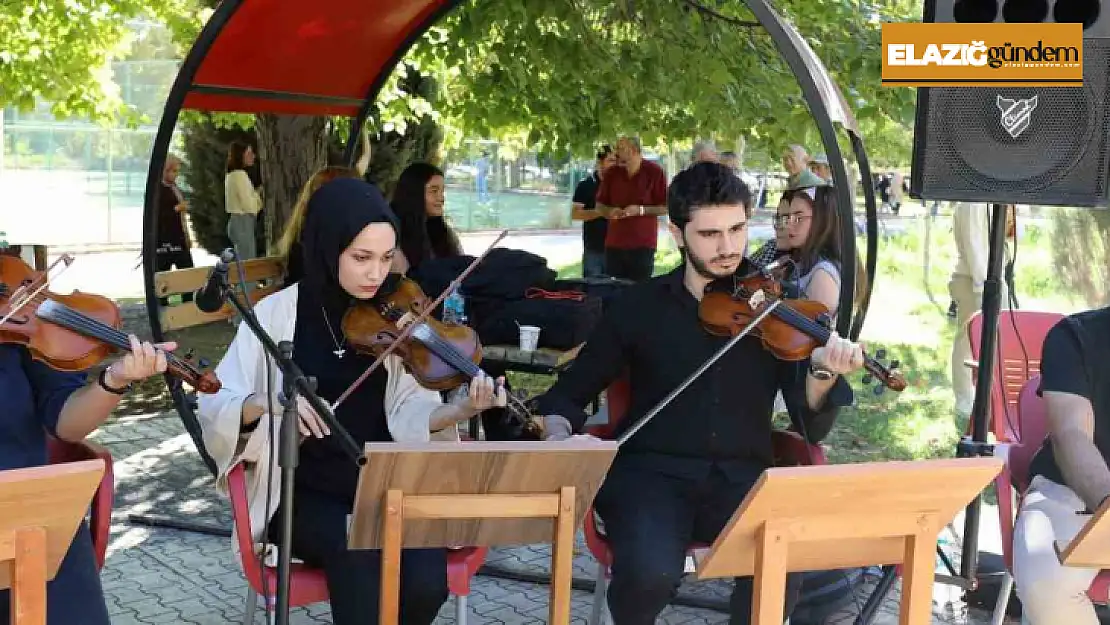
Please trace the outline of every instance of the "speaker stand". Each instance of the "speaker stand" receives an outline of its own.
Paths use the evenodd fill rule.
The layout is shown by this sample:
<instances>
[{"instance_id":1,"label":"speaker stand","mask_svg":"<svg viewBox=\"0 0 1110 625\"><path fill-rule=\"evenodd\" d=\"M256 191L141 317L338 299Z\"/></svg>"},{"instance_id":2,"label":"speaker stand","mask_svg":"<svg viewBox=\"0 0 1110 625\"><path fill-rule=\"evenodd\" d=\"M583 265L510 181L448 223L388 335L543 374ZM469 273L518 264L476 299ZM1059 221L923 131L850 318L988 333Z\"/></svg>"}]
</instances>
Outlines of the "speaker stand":
<instances>
[{"instance_id":1,"label":"speaker stand","mask_svg":"<svg viewBox=\"0 0 1110 625\"><path fill-rule=\"evenodd\" d=\"M1007 205L992 204L988 264L983 294L982 309L983 322L980 343L980 355L974 401L971 416L971 435L962 437L957 446L957 457L994 456L994 446L988 442L989 427L988 414L991 387L994 371L998 322L1001 309L1001 284L1005 252ZM950 561L938 545L937 550L950 575L936 575L936 582L959 587L969 592L978 589L978 551L982 498L981 493L966 507L960 572L957 576ZM895 566L883 567L883 575L855 621L855 625L871 625L879 607L894 584L896 577ZM962 339L958 331L955 340Z\"/></svg>"}]
</instances>

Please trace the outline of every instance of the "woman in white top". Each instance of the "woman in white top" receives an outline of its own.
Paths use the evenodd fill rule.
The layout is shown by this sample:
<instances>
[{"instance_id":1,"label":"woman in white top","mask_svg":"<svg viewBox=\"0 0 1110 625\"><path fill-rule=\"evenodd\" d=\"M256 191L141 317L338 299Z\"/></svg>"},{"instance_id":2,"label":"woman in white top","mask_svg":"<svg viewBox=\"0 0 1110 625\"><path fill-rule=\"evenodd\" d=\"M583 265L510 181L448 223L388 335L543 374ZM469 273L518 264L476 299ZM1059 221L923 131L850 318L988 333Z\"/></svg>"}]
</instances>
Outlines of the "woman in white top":
<instances>
[{"instance_id":1,"label":"woman in white top","mask_svg":"<svg viewBox=\"0 0 1110 625\"><path fill-rule=\"evenodd\" d=\"M388 273L396 250L397 219L376 187L359 179L339 178L324 185L311 196L302 233L304 275L298 283L261 300L255 308L260 323L275 341L293 341L295 361L305 374L316 378L320 397L332 404L375 360L355 352L346 341L341 324L345 312L352 306L387 292L397 284L397 275ZM293 519L293 556L325 571L335 625L364 625L378 622L380 553L347 549L347 518L352 509L359 469L345 454L323 420L302 399L298 426L302 437L296 480ZM253 540L276 544L283 506L280 500L280 468L273 461L281 409L274 395L282 388L278 368L268 367L263 348L244 323L216 371L223 387L217 394L200 396L198 410L205 445L219 468L218 487L226 489L226 474L239 462L245 463ZM504 390L495 393L492 379L476 379L454 403L444 405L438 392L421 388L393 354L335 410L338 421L360 445L370 441L425 442L434 439L458 440L456 424L506 400ZM402 555L401 623L430 625L448 595L445 549L406 549Z\"/></svg>"},{"instance_id":2,"label":"woman in white top","mask_svg":"<svg viewBox=\"0 0 1110 625\"><path fill-rule=\"evenodd\" d=\"M240 259L245 260L256 257L256 223L257 215L262 207L262 198L252 183L245 169L254 165L255 155L251 146L239 141L233 141L228 147L227 170L225 178L225 210L228 215L227 234Z\"/></svg>"}]
</instances>

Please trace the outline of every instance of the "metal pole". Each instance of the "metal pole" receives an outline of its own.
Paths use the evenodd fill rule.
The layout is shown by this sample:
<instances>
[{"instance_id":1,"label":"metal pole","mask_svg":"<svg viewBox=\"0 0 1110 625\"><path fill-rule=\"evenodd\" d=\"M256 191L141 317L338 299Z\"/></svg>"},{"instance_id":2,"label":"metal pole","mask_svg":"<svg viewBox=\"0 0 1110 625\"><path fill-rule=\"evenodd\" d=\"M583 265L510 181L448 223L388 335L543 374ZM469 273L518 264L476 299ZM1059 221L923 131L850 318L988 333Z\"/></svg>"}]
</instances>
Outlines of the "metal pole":
<instances>
[{"instance_id":1,"label":"metal pole","mask_svg":"<svg viewBox=\"0 0 1110 625\"><path fill-rule=\"evenodd\" d=\"M987 443L989 431L988 410L995 363L998 321L1001 308L1001 281L1005 247L1007 205L993 203L987 273L984 285L982 308L982 328L976 390L972 412L972 431L970 442L965 436L958 448L957 455L961 457L989 456L993 454L993 446ZM981 492L968 506L965 514L964 539L961 562L961 576L974 586L976 582L978 559L978 538L981 512L982 496ZM960 331L955 340L964 340Z\"/></svg>"}]
</instances>

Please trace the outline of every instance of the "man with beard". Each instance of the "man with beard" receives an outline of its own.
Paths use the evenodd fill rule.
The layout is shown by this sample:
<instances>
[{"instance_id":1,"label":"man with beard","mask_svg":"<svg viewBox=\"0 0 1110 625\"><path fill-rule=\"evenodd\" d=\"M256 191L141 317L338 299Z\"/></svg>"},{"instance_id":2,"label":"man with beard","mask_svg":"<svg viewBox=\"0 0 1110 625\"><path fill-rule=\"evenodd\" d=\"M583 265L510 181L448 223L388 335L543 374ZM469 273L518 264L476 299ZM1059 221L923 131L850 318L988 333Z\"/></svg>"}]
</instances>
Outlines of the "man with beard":
<instances>
[{"instance_id":1,"label":"man with beard","mask_svg":"<svg viewBox=\"0 0 1110 625\"><path fill-rule=\"evenodd\" d=\"M683 575L686 549L692 544L712 542L764 470L772 465L772 407L778 390L783 391L794 428L813 443L823 438L832 427L839 407L852 403L853 393L841 376L863 366L861 347L834 334L826 345L814 349L810 361L779 362L752 336L740 341L622 446L594 503L614 556L608 602L615 625L649 625L673 598ZM675 176L666 199L672 236L685 251L685 262L672 272L628 288L604 315L571 367L537 403L551 439L565 438L585 425L585 405L623 374L629 375L631 403L619 430L626 431L729 340L705 332L698 317L698 303L709 282L751 269L741 253L746 242L751 197L748 187L724 165L700 162ZM730 608L732 624L750 623L753 582L750 578L737 578ZM798 588L798 576L788 577L786 614L790 613Z\"/></svg>"}]
</instances>

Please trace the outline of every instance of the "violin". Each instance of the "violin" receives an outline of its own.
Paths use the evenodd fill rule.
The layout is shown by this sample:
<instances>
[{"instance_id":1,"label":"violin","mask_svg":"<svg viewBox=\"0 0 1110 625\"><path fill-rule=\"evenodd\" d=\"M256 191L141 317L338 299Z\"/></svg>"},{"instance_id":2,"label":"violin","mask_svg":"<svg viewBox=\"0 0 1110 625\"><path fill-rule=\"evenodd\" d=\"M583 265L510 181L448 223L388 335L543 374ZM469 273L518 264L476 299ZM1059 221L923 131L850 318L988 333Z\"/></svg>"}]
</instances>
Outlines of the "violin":
<instances>
[{"instance_id":1,"label":"violin","mask_svg":"<svg viewBox=\"0 0 1110 625\"><path fill-rule=\"evenodd\" d=\"M349 344L358 352L378 357L391 346L403 360L405 367L422 387L439 391L450 390L480 375L487 375L478 365L482 358L482 347L476 333L468 326L440 321L424 313L434 306L416 282L399 274L393 274L376 297L353 306L345 313L342 322L342 330ZM543 440L542 429L535 418L519 399L509 394L507 408L515 422L529 439ZM404 337L406 328L415 323Z\"/></svg>"},{"instance_id":2,"label":"violin","mask_svg":"<svg viewBox=\"0 0 1110 625\"><path fill-rule=\"evenodd\" d=\"M129 336L121 331L121 311L111 299L98 295L76 291L65 296L47 291L49 270L38 273L16 256L0 255L0 343L13 343L25 346L33 357L58 371L71 372L84 371L96 365L115 351L131 351ZM168 373L188 383L204 394L220 391L221 384L212 371L202 372L187 361L170 353L166 353ZM66 254L52 265L63 261L67 268L74 259Z\"/></svg>"},{"instance_id":3,"label":"violin","mask_svg":"<svg viewBox=\"0 0 1110 625\"><path fill-rule=\"evenodd\" d=\"M799 361L809 357L813 350L826 344L831 335L829 309L823 304L814 300L782 298L782 283L772 272L761 269L746 276L733 276L717 280L708 285L699 306L699 318L707 332L719 336L734 336L744 329L767 305L776 300L781 301L751 333L761 339L763 346L780 360ZM882 383L877 389L880 393L883 386L901 392L906 386L906 381L898 370L898 362L894 360L889 368L865 353L864 368Z\"/></svg>"}]
</instances>

